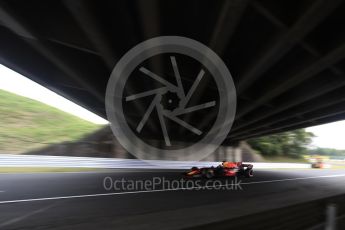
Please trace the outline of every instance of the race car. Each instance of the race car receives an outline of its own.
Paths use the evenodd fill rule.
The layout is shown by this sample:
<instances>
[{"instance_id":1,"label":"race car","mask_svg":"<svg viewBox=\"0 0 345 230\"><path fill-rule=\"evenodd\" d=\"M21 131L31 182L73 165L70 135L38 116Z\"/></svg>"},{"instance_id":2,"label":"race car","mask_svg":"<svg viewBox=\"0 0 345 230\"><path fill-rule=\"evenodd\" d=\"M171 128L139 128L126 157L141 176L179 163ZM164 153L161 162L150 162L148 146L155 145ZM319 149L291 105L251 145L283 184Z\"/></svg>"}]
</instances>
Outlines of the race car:
<instances>
[{"instance_id":1,"label":"race car","mask_svg":"<svg viewBox=\"0 0 345 230\"><path fill-rule=\"evenodd\" d=\"M222 164L216 167L206 167L200 168L196 167L192 167L188 172L184 173L184 177L187 178L205 178L210 179L216 177L246 177L248 178L253 177L253 165L251 164L244 164L241 162L223 162Z\"/></svg>"},{"instance_id":2,"label":"race car","mask_svg":"<svg viewBox=\"0 0 345 230\"><path fill-rule=\"evenodd\" d=\"M318 158L317 157L316 162L312 163L312 168L317 168L321 169L325 167L324 166L323 159L322 158Z\"/></svg>"}]
</instances>

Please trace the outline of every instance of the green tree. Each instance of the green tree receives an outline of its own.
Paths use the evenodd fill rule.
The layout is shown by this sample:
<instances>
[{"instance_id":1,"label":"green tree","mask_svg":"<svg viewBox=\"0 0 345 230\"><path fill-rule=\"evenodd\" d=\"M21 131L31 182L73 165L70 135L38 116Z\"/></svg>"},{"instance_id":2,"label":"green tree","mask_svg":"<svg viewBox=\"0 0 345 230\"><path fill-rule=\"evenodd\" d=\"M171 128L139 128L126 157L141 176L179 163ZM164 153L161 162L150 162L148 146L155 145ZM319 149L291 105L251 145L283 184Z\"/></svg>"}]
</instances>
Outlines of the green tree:
<instances>
[{"instance_id":1,"label":"green tree","mask_svg":"<svg viewBox=\"0 0 345 230\"><path fill-rule=\"evenodd\" d=\"M308 154L313 155L317 155L334 156L345 157L345 150L334 149L330 148L323 148L317 147L319 148L310 149L308 150Z\"/></svg>"},{"instance_id":2,"label":"green tree","mask_svg":"<svg viewBox=\"0 0 345 230\"><path fill-rule=\"evenodd\" d=\"M258 151L263 155L272 156L289 156L298 158L304 154L307 154L307 147L311 142L314 134L310 132L306 132L304 128L296 130L275 134L247 140L247 141L252 148Z\"/></svg>"}]
</instances>

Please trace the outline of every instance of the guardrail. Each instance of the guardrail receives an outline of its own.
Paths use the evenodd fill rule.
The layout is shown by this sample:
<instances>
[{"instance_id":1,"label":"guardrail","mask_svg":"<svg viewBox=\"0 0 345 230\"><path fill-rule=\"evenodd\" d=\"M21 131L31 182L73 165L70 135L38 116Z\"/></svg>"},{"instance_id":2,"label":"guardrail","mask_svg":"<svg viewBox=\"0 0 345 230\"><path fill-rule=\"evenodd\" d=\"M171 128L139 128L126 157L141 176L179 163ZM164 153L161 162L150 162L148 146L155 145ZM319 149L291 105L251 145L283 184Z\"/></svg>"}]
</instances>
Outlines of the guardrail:
<instances>
[{"instance_id":1,"label":"guardrail","mask_svg":"<svg viewBox=\"0 0 345 230\"><path fill-rule=\"evenodd\" d=\"M202 167L217 166L220 162L209 162L177 161L151 160L126 159L110 158L77 157L55 156L29 155L18 155L0 154L0 167L70 167L93 168L109 168L113 169L120 168L145 169L188 169L193 166ZM256 163L246 162L254 165L255 169L289 168L311 168L310 164L294 163Z\"/></svg>"}]
</instances>

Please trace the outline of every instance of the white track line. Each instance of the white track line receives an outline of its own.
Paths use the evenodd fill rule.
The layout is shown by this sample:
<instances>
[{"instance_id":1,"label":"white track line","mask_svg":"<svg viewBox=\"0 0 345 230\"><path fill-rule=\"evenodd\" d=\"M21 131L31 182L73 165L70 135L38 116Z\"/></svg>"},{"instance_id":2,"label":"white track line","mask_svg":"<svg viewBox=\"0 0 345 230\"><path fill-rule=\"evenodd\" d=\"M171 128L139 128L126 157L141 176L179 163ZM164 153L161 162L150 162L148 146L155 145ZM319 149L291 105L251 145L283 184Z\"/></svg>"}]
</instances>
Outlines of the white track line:
<instances>
[{"instance_id":1,"label":"white track line","mask_svg":"<svg viewBox=\"0 0 345 230\"><path fill-rule=\"evenodd\" d=\"M287 181L304 180L311 179L324 178L328 178L341 177L345 177L345 174L337 174L335 175L326 175L322 176L306 177L293 178L281 179L274 180L262 181L253 182L241 183L242 184L246 184L244 185L251 184L258 184L265 183L282 182Z\"/></svg>"},{"instance_id":2,"label":"white track line","mask_svg":"<svg viewBox=\"0 0 345 230\"><path fill-rule=\"evenodd\" d=\"M14 200L4 201L0 201L0 205L1 204L18 203L25 202L44 201L49 200L58 200L65 199L82 198L91 197L110 196L118 195L133 194L141 193L156 192L161 192L170 191L183 190L180 188L177 189L169 189L153 190L137 191L123 192L107 193L91 194L85 195L65 196L56 197L38 198L30 199Z\"/></svg>"},{"instance_id":3,"label":"white track line","mask_svg":"<svg viewBox=\"0 0 345 230\"><path fill-rule=\"evenodd\" d=\"M217 188L227 186L227 185L218 186L220 185L216 186L211 186L197 187L187 188L165 189L152 190L136 191L119 192L109 193L102 193L96 194L78 195L70 196L50 197L42 198L26 199L16 200L0 201L0 205L3 204L19 203L26 202L44 201L51 200L71 199L78 198L96 197L107 196L113 196L117 195L136 194L143 193L160 192L177 191L198 189L200 190L204 188ZM328 178L345 177L345 174L338 174L336 175L326 175L322 176L306 177L292 178L282 179L263 181L249 182L239 183L242 185L258 184L265 183L283 182L286 181L307 180L309 179Z\"/></svg>"}]
</instances>

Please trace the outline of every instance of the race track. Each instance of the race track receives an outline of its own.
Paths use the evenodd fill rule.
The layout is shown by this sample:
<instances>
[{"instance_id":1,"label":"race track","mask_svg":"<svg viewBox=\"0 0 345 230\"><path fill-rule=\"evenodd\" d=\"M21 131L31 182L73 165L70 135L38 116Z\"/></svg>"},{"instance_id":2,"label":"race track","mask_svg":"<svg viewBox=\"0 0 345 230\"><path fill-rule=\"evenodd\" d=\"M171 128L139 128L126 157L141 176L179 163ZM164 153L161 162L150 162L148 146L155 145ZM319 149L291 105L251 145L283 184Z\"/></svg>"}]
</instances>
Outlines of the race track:
<instances>
[{"instance_id":1,"label":"race track","mask_svg":"<svg viewBox=\"0 0 345 230\"><path fill-rule=\"evenodd\" d=\"M176 170L131 170L114 170L107 172L53 173L13 174L0 174L0 229L134 229L180 229L250 214L311 200L340 194L345 192L345 170L320 170L304 169L294 170L290 169L278 170L256 170L254 178L241 178L240 187L223 187L216 188L212 185L203 189L167 188L168 183L174 180L179 181L181 177L181 172ZM166 185L155 185L154 190L130 189L106 190L103 183L106 176L108 181L119 181L123 178L127 181L152 181L154 177L164 180ZM222 179L216 183L231 184L231 179ZM207 181L201 181L199 186L204 186Z\"/></svg>"}]
</instances>

